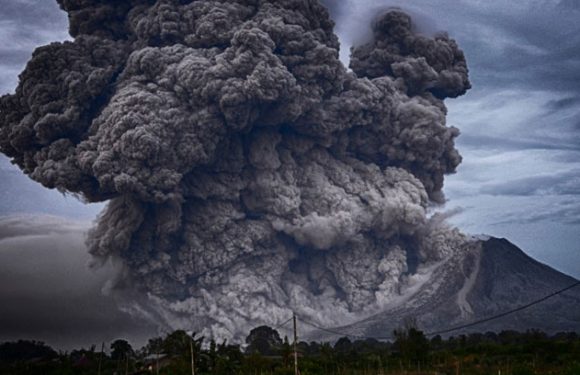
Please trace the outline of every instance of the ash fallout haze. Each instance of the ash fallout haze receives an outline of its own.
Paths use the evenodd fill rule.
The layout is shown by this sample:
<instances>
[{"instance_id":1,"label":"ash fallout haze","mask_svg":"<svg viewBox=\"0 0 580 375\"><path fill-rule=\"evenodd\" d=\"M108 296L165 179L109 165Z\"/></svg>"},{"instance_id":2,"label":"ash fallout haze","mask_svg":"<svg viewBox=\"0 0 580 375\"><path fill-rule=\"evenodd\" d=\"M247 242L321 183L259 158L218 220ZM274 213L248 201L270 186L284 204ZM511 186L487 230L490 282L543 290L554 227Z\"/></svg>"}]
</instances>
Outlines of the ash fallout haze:
<instances>
[{"instance_id":1,"label":"ash fallout haze","mask_svg":"<svg viewBox=\"0 0 580 375\"><path fill-rule=\"evenodd\" d=\"M57 0L68 16L70 37L55 37L62 40L36 49L14 88L2 82L6 94L0 100L0 150L33 181L91 204L88 209L48 193L24 179L4 159L1 172L12 178L3 183L2 243L42 228L44 234L71 227L47 216L14 216L35 211L16 186L27 186L47 208L34 212L86 220L102 209L85 240L94 265L109 276L96 276L87 268L92 290L103 286L109 297L93 297L100 303L114 299L121 309L149 327L193 330L212 337L239 340L255 325L277 325L293 312L321 326L345 326L377 315L414 294L450 265L483 252L481 242L446 223L447 213L436 212L451 194L468 204L490 207L486 199L507 210L495 219L509 228L525 210L512 208L530 197L536 201L519 223L554 225L572 237L553 246L567 249L563 256L574 259L580 213L578 198L577 124L560 126L574 137L547 137L534 123L526 136L510 138L499 126L511 127L515 134L525 118L486 125L489 131L467 135L468 162L481 176L455 177L445 197L443 176L455 173L462 159L454 144L460 131L447 123L446 99L460 97L471 88L465 56L457 43L421 12L419 2L400 4L303 0L172 1L164 0L104 1ZM488 81L473 99L460 99L452 117L472 129L516 109L494 103L505 101L535 109L520 108L522 117L536 115L549 119L564 113L571 122L579 119L578 94L571 86L563 99L553 85L536 90L518 81L497 83L510 86L488 95L506 70L498 66L496 78L484 53L478 52L479 79ZM63 25L62 15L45 3L37 9L31 1L9 1L0 24L3 39L15 34L21 48L1 50L2 56L27 55L27 43L39 39L39 31L18 25L18 19L31 20L25 12L47 11L46 30ZM508 172L518 178L483 182L498 164L518 166L520 153L540 149L548 159L539 163L556 169L530 175L530 170ZM548 203L564 210L567 222L559 223L534 209ZM1 77L13 77L19 65L3 59ZM468 1L456 17L466 17L467 11L492 12ZM454 219L459 226L469 229L469 207ZM461 290L459 304L462 317L473 309ZM548 96L553 112L537 109ZM553 146L532 146L540 135ZM544 52L522 47L518 54ZM355 32L354 21L369 27ZM514 46L502 39L501 51ZM510 204L503 204L496 197L510 197ZM109 327L128 317L118 316ZM475 25L474 35L485 35ZM487 228L483 219L475 228ZM578 267L566 271L580 275ZM54 35L43 35L43 44ZM526 98L516 95L526 89Z\"/></svg>"}]
</instances>

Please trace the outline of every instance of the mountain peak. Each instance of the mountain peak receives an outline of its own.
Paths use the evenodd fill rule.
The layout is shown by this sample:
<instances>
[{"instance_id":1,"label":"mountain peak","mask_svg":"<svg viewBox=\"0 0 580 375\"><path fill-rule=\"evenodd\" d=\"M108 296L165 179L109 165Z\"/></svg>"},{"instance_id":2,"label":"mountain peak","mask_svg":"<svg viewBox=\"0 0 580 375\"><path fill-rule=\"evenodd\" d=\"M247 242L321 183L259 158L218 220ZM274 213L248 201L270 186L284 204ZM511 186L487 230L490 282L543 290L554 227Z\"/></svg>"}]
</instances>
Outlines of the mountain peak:
<instances>
[{"instance_id":1,"label":"mountain peak","mask_svg":"<svg viewBox=\"0 0 580 375\"><path fill-rule=\"evenodd\" d=\"M495 316L519 308L571 285L577 280L533 259L506 238L489 237L477 240L479 244L474 251L460 253L456 253L438 266L431 276L431 280L400 304L352 325L333 328L336 331L352 335L386 338L408 318L416 318L419 328L428 333L445 330ZM465 333L510 330L525 331L531 329L536 329L551 333L580 330L580 286L518 312L461 330L450 332L446 335L455 335ZM314 331L312 337L328 339L334 339L339 336L330 336Z\"/></svg>"}]
</instances>

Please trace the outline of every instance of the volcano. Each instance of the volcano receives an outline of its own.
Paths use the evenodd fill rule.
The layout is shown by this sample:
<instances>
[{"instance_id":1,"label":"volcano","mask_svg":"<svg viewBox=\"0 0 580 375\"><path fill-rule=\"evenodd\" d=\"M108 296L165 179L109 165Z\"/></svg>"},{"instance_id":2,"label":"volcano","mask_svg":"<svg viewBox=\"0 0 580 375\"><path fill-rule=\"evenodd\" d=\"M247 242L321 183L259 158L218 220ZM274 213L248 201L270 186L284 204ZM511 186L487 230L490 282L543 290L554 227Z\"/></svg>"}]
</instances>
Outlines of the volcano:
<instances>
[{"instance_id":1,"label":"volcano","mask_svg":"<svg viewBox=\"0 0 580 375\"><path fill-rule=\"evenodd\" d=\"M401 290L401 296L382 312L351 325L331 328L335 332L356 337L390 338L394 330L403 326L408 319L416 320L418 327L428 334L440 333L445 336L481 332L509 330L524 331L535 329L550 333L580 331L580 287L572 288L522 310L468 327L455 330L454 328L495 317L527 305L573 285L577 280L533 259L507 239L489 237L474 239L477 243L468 253L455 253L447 259L410 277L413 279L406 290ZM340 337L327 331L315 330L307 336L319 340L331 340Z\"/></svg>"},{"instance_id":2,"label":"volcano","mask_svg":"<svg viewBox=\"0 0 580 375\"><path fill-rule=\"evenodd\" d=\"M107 204L87 236L86 244L94 265L117 264L119 271L106 282L105 289L119 304L119 308L166 331L182 329L222 341L241 342L251 328L265 324L274 327L294 313L323 327L353 325L361 332L388 331L406 316L416 316L426 330L475 319L524 302L566 283L535 269L527 258L496 251L444 223L444 217L432 213L433 207L447 202L443 192L445 175L454 174L462 159L454 144L461 130L448 122L446 101L464 95L471 87L467 59L457 42L444 32L425 35L403 9L383 9L368 24L373 37L352 46L349 67L340 60L340 44L329 10L317 0L132 0L57 0L69 17L70 40L37 48L28 63L13 94L0 97L0 150L32 180L87 202Z\"/></svg>"}]
</instances>

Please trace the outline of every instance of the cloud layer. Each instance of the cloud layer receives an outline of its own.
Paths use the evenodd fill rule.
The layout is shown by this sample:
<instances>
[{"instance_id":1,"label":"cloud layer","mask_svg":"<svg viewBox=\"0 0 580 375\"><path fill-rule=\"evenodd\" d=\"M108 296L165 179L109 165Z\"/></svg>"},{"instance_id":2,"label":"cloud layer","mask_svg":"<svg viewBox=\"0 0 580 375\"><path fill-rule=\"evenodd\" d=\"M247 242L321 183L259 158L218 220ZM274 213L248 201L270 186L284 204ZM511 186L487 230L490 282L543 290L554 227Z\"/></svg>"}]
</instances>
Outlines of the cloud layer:
<instances>
[{"instance_id":1,"label":"cloud layer","mask_svg":"<svg viewBox=\"0 0 580 375\"><path fill-rule=\"evenodd\" d=\"M130 337L137 346L143 344L148 334L155 334L155 328L119 311L113 299L101 293L103 286L115 273L114 267L108 266L96 271L88 268L90 259L84 242L90 222L75 222L49 216L28 216L6 216L0 219L0 294L2 298L0 309L1 340L29 339L42 340L61 349L77 348L81 345L87 348L91 345L121 337Z\"/></svg>"},{"instance_id":2,"label":"cloud layer","mask_svg":"<svg viewBox=\"0 0 580 375\"><path fill-rule=\"evenodd\" d=\"M337 20L343 46L349 48L359 35L367 33L360 25L379 9L396 6L431 20L427 25L430 29L448 30L461 45L470 63L470 77L474 87L469 94L449 103L449 123L458 125L462 133L457 142L465 160L456 174L446 179L446 195L452 207L465 206L464 213L453 218L455 224L468 231L478 233L484 231L495 236L506 236L540 259L576 276L580 275L580 269L574 266L577 262L578 240L569 234L580 231L576 218L580 208L580 200L574 192L580 190L577 178L580 165L580 93L577 83L580 63L580 27L577 21L580 11L577 2L536 0L519 3L492 0L487 2L446 0L434 2L414 1L357 1L345 1L343 7L351 10ZM534 229L526 230L520 225L527 218L536 218ZM343 52L343 60L349 59Z\"/></svg>"},{"instance_id":3,"label":"cloud layer","mask_svg":"<svg viewBox=\"0 0 580 375\"><path fill-rule=\"evenodd\" d=\"M454 206L464 206L463 214L453 218L454 222L472 232L485 232L509 238L538 258L572 274L580 275L580 269L574 268L579 250L577 238L580 203L573 189L578 190L574 175L578 169L579 94L576 85L578 54L572 45L577 45L579 33L577 23L578 7L574 1L547 2L538 0L521 4L509 4L497 1L483 3L467 1L440 1L435 5L422 2L406 1L398 3L419 20L424 33L431 35L438 29L447 29L458 40L469 58L475 89L467 96L450 103L450 123L460 125L462 132L459 142L465 161L458 174L446 180L446 191ZM55 10L52 2L12 1L0 17L0 34L6 42L0 69L0 92L6 92L14 90L17 75L22 69L34 46L66 38L66 14ZM372 32L363 27L377 11L397 3L356 1L326 2L337 22L337 30L342 46L341 61L348 62L348 47L355 41L367 41ZM6 180L3 169L0 185L5 193L2 203L7 212L15 212L22 206L28 211L40 210L69 215L83 211L80 205L61 211L58 194L51 194L39 204L37 198L45 195L39 188L30 189L29 197L19 202L13 198L23 196L31 182L24 183L22 175ZM310 220L303 228L313 228L314 234L321 228L318 218ZM294 231L307 242L309 231L300 228Z\"/></svg>"},{"instance_id":4,"label":"cloud layer","mask_svg":"<svg viewBox=\"0 0 580 375\"><path fill-rule=\"evenodd\" d=\"M275 323L295 309L325 325L369 315L397 296L409 274L469 245L462 235L426 217L430 202L443 202L443 175L454 172L461 159L453 144L459 130L446 126L445 98L461 96L470 86L465 58L455 42L444 34L427 36L417 32L408 14L394 10L380 14L372 26L374 39L354 49L350 73L338 59L339 44L328 11L315 1L223 1L111 3L61 0L61 7L69 13L71 41L38 48L24 71L15 93L0 100L0 147L27 175L47 187L74 193L91 202L110 201L87 239L90 251L97 259L121 259L125 276L117 286L127 308L174 328L198 328L215 337L241 337L252 324Z\"/></svg>"}]
</instances>

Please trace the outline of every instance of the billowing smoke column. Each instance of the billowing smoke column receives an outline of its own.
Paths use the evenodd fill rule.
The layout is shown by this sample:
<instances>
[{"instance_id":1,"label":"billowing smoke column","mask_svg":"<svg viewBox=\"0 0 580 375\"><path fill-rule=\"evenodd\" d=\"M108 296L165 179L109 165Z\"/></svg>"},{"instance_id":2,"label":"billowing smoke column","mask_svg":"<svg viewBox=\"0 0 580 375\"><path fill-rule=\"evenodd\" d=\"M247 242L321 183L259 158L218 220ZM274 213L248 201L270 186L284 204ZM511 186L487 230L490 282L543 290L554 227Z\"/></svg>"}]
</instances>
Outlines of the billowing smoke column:
<instances>
[{"instance_id":1,"label":"billowing smoke column","mask_svg":"<svg viewBox=\"0 0 580 375\"><path fill-rule=\"evenodd\" d=\"M22 76L15 94L2 97L0 104L0 146L30 177L46 186L79 195L90 202L110 201L87 239L91 254L100 259L121 259L125 269L121 285L145 297L125 304L172 327L190 327L220 337L240 337L253 324L276 324L293 309L321 324L343 323L377 310L394 300L416 269L437 261L465 245L462 235L426 218L430 201L442 202L443 175L454 172L461 159L453 144L459 130L446 126L443 99L463 94L469 87L465 58L454 41L443 34L431 39L414 33L410 17L399 11L390 11L375 20L373 41L352 51L352 71L347 71L338 59L339 44L326 9L314 0L57 0L69 14L72 42L56 43L37 49Z\"/></svg>"}]
</instances>

